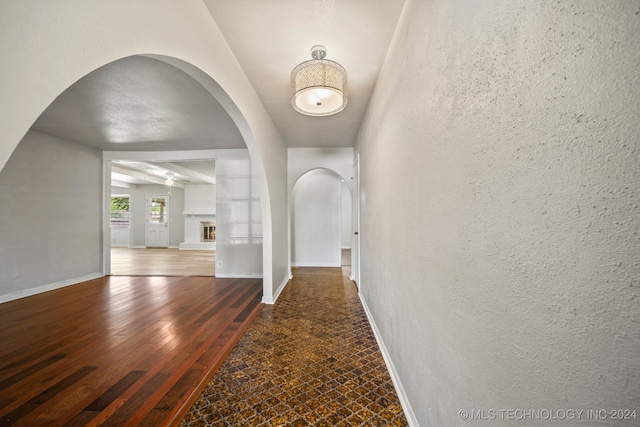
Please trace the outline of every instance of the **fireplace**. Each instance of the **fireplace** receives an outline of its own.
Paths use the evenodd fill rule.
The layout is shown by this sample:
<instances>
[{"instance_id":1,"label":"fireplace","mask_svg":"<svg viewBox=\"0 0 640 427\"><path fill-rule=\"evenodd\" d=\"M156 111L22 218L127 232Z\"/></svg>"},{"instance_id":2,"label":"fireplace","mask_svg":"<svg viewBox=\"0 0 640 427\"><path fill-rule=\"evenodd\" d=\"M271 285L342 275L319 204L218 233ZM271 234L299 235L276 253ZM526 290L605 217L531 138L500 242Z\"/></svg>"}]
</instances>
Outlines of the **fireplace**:
<instances>
[{"instance_id":1,"label":"fireplace","mask_svg":"<svg viewBox=\"0 0 640 427\"><path fill-rule=\"evenodd\" d=\"M201 230L200 234L201 238L200 242L215 242L216 238L216 230L215 223L208 221L200 221L201 226L200 228Z\"/></svg>"}]
</instances>

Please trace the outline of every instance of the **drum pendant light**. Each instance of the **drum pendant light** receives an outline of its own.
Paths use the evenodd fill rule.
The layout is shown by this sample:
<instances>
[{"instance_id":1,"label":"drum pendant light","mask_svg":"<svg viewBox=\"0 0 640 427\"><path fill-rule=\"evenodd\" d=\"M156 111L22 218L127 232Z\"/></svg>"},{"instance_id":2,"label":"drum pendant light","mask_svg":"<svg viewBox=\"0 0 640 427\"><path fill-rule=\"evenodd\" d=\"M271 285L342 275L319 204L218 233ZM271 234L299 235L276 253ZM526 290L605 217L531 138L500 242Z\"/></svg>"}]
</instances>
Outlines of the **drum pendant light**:
<instances>
[{"instance_id":1,"label":"drum pendant light","mask_svg":"<svg viewBox=\"0 0 640 427\"><path fill-rule=\"evenodd\" d=\"M345 69L336 62L324 59L326 55L326 48L318 45L311 49L312 60L304 62L295 67L291 74L292 95L291 104L296 111L309 116L328 116L342 111L348 103L347 94L347 75Z\"/></svg>"}]
</instances>

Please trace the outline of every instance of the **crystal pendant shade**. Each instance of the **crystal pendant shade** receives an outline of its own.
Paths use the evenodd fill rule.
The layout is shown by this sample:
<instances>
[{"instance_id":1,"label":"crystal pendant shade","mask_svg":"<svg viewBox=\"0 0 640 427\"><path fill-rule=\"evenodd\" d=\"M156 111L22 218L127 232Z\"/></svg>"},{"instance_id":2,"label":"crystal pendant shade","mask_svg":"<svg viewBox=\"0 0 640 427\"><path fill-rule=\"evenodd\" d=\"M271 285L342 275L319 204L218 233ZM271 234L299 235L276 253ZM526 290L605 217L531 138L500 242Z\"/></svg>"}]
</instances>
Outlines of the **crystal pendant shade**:
<instances>
[{"instance_id":1,"label":"crystal pendant shade","mask_svg":"<svg viewBox=\"0 0 640 427\"><path fill-rule=\"evenodd\" d=\"M303 114L313 116L326 116L340 112L346 107L348 100L346 95L347 87L347 77L345 69L339 64L333 61L323 59L327 52L322 46L315 46L312 50L312 55L315 59L304 62L294 68L291 75L292 96L291 103L294 109Z\"/></svg>"}]
</instances>

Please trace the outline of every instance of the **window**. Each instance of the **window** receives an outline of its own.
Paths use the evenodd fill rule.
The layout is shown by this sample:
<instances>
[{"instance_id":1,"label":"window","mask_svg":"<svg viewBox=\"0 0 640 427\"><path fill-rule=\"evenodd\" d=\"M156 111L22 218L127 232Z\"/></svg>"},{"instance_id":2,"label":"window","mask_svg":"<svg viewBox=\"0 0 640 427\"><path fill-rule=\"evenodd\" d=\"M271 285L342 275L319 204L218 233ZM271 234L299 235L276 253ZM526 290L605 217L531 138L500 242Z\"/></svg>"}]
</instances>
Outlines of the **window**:
<instances>
[{"instance_id":1,"label":"window","mask_svg":"<svg viewBox=\"0 0 640 427\"><path fill-rule=\"evenodd\" d=\"M112 226L121 226L128 227L130 223L130 196L126 195L111 196L110 219Z\"/></svg>"},{"instance_id":2,"label":"window","mask_svg":"<svg viewBox=\"0 0 640 427\"><path fill-rule=\"evenodd\" d=\"M150 222L153 224L161 224L167 222L167 201L165 197L154 197L151 199L150 212Z\"/></svg>"}]
</instances>

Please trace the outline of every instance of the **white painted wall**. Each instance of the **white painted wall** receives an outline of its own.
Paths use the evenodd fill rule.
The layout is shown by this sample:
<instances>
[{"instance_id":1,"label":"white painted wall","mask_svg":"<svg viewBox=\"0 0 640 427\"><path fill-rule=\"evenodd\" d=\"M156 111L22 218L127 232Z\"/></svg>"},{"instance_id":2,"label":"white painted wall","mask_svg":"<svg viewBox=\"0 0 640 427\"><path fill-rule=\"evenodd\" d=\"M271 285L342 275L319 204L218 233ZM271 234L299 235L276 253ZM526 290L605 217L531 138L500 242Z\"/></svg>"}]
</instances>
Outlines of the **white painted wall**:
<instances>
[{"instance_id":1,"label":"white painted wall","mask_svg":"<svg viewBox=\"0 0 640 427\"><path fill-rule=\"evenodd\" d=\"M132 229L129 227L119 225L115 226L112 225L110 228L111 247L130 247L132 244Z\"/></svg>"},{"instance_id":2,"label":"white painted wall","mask_svg":"<svg viewBox=\"0 0 640 427\"><path fill-rule=\"evenodd\" d=\"M100 276L102 269L102 160L99 151L33 131L26 134L5 166L0 172L0 302L30 295L74 282Z\"/></svg>"},{"instance_id":3,"label":"white painted wall","mask_svg":"<svg viewBox=\"0 0 640 427\"><path fill-rule=\"evenodd\" d=\"M184 208L186 213L215 215L216 209L215 184L186 184L184 190Z\"/></svg>"},{"instance_id":4,"label":"white painted wall","mask_svg":"<svg viewBox=\"0 0 640 427\"><path fill-rule=\"evenodd\" d=\"M237 125L258 168L258 181L264 224L264 249L263 253L265 302L273 302L273 295L288 281L287 201L286 150L282 138L244 74L202 1L160 2L153 0L116 0L112 1L88 0L80 3L70 0L57 0L54 7L43 7L39 0L3 1L3 12L0 16L0 69L3 83L0 87L0 128L4 132L0 144L0 169L4 166L14 149L41 112L64 90L83 76L105 64L130 55L143 54L165 61L185 71L203 85L227 110Z\"/></svg>"},{"instance_id":5,"label":"white painted wall","mask_svg":"<svg viewBox=\"0 0 640 427\"><path fill-rule=\"evenodd\" d=\"M505 0L466 2L408 0L358 137L361 173L361 291L417 421L422 426L522 425L522 421L503 419L498 411L493 422L459 418L460 410L513 408L534 409L640 409L640 243L638 237L640 194L639 109L640 19L638 1L581 1L537 2ZM613 423L622 426L637 425L638 419Z\"/></svg>"},{"instance_id":6,"label":"white painted wall","mask_svg":"<svg viewBox=\"0 0 640 427\"><path fill-rule=\"evenodd\" d=\"M146 212L147 204L146 197L149 195L164 195L169 197L169 228L170 238L169 243L170 247L178 247L180 243L184 241L185 226L185 222L183 213L184 209L185 189L174 187L171 190L171 195L168 194L168 186L156 184L150 184L148 185L136 185L136 188L126 188L126 194L130 194L130 217L131 247L140 248L146 247L146 226L147 216ZM121 194L125 193L122 188L118 187L111 187L112 194Z\"/></svg>"},{"instance_id":7,"label":"white painted wall","mask_svg":"<svg viewBox=\"0 0 640 427\"><path fill-rule=\"evenodd\" d=\"M258 193L258 185L252 160L246 156L235 158L220 158L216 160L216 233L216 277L239 277L243 278L262 277L263 273L261 252L263 240L260 201Z\"/></svg>"},{"instance_id":8,"label":"white painted wall","mask_svg":"<svg viewBox=\"0 0 640 427\"><path fill-rule=\"evenodd\" d=\"M301 266L339 267L341 263L340 249L341 201L341 180L335 172L324 169L314 169L301 177L296 183L292 191L291 201L292 207L291 217L292 247L292 266Z\"/></svg>"}]
</instances>

